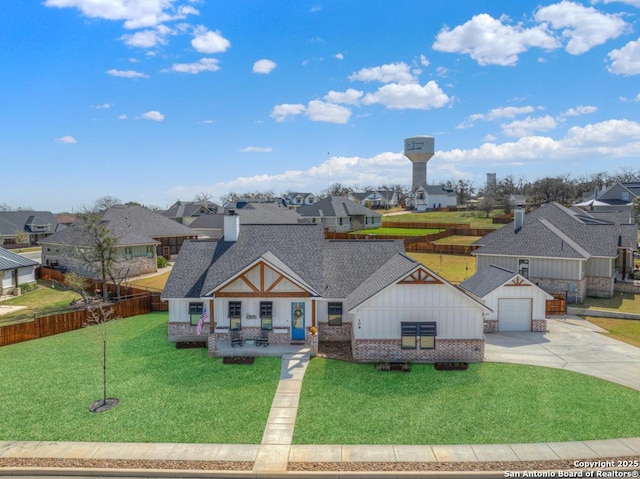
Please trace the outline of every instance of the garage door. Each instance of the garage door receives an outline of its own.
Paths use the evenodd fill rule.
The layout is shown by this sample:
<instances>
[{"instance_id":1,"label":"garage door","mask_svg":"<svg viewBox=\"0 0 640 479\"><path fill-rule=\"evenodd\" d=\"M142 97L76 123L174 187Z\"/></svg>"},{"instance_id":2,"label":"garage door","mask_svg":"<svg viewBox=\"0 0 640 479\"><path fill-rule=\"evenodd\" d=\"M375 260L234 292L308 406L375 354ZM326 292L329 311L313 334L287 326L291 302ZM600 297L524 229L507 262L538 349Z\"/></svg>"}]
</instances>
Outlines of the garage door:
<instances>
[{"instance_id":1,"label":"garage door","mask_svg":"<svg viewBox=\"0 0 640 479\"><path fill-rule=\"evenodd\" d=\"M529 297L525 299L498 299L498 331L531 331L531 309L532 301Z\"/></svg>"}]
</instances>

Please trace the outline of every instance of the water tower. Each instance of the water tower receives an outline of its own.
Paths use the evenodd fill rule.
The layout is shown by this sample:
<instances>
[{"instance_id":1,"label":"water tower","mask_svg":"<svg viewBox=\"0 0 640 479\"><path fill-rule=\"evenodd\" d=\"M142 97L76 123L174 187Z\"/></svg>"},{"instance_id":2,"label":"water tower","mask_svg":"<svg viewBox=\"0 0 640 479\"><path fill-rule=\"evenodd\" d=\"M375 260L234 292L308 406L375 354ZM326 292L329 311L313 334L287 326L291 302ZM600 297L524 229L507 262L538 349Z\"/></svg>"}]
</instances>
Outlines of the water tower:
<instances>
[{"instance_id":1,"label":"water tower","mask_svg":"<svg viewBox=\"0 0 640 479\"><path fill-rule=\"evenodd\" d=\"M434 156L434 138L429 136L417 136L404 139L404 154L413 164L413 174L412 191L415 191L418 187L427 185L427 162Z\"/></svg>"}]
</instances>

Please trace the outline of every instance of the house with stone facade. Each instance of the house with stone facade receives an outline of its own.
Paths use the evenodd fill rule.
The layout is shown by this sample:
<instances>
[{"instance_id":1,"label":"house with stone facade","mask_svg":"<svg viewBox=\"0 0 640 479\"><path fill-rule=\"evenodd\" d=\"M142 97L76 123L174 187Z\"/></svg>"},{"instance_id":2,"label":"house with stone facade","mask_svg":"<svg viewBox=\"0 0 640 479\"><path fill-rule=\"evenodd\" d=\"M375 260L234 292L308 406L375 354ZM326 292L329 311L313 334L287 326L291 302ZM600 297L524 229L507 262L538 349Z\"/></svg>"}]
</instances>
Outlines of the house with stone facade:
<instances>
[{"instance_id":1,"label":"house with stone facade","mask_svg":"<svg viewBox=\"0 0 640 479\"><path fill-rule=\"evenodd\" d=\"M325 239L323 226L319 224L241 224L238 214L225 215L224 237L219 240L198 240L186 242L165 286L161 298L169 303L168 339L172 342L206 342L211 356L229 354L232 337L249 340L266 333L270 345L306 344L315 355L319 340L350 341L354 361L396 360L428 362L444 360L482 361L484 352L483 317L491 312L479 299L454 286L405 254L403 242L386 240L350 241ZM231 354L241 354L236 347Z\"/></svg>"},{"instance_id":2,"label":"house with stone facade","mask_svg":"<svg viewBox=\"0 0 640 479\"><path fill-rule=\"evenodd\" d=\"M198 238L194 230L141 206L129 206L117 205L100 212L100 222L116 240L116 250L114 270L117 277L129 277L157 271L157 256L163 256L168 259L176 258L185 240ZM42 248L42 265L78 273L83 276L92 277L96 276L96 268L92 268L86 258L90 257L89 250L95 246L95 239L88 233L81 220L77 220L70 226L40 241Z\"/></svg>"},{"instance_id":3,"label":"house with stone facade","mask_svg":"<svg viewBox=\"0 0 640 479\"><path fill-rule=\"evenodd\" d=\"M487 235L474 243L481 246L472 253L476 258L476 270L481 270L492 265L517 273L548 293L566 293L569 302L582 302L585 296L612 297L615 282L624 280L632 270L634 253L637 249L637 225L612 221L597 217L577 208L568 208L552 201L528 213L521 209L514 211L514 222Z\"/></svg>"},{"instance_id":4,"label":"house with stone facade","mask_svg":"<svg viewBox=\"0 0 640 479\"><path fill-rule=\"evenodd\" d=\"M57 220L53 213L46 211L17 210L19 211L0 211L0 246L10 249L16 247L33 245L37 245L39 241L49 236L62 229L63 227Z\"/></svg>"}]
</instances>

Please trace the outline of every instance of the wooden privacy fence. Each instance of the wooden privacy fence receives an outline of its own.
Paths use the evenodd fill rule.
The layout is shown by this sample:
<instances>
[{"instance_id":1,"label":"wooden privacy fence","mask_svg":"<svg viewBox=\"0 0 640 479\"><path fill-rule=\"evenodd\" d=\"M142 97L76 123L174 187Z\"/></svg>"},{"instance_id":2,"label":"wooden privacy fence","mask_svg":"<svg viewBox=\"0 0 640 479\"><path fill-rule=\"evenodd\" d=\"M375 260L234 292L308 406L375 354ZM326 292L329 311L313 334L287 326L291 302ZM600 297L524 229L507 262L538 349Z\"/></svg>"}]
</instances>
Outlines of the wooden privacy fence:
<instances>
[{"instance_id":1,"label":"wooden privacy fence","mask_svg":"<svg viewBox=\"0 0 640 479\"><path fill-rule=\"evenodd\" d=\"M565 314L567 310L567 306L566 295L562 293L552 293L551 295L555 298L552 300L546 300L546 315L561 315Z\"/></svg>"}]
</instances>

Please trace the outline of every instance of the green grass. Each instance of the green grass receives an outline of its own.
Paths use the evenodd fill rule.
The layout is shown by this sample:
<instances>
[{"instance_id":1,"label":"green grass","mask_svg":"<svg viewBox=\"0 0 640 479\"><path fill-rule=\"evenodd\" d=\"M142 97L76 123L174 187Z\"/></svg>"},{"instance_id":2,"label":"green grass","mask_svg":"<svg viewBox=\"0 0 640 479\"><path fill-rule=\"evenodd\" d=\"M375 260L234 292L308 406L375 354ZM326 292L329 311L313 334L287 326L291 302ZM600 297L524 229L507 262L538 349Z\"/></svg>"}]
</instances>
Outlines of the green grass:
<instances>
[{"instance_id":1,"label":"green grass","mask_svg":"<svg viewBox=\"0 0 640 479\"><path fill-rule=\"evenodd\" d=\"M139 287L150 290L155 291L162 291L170 274L170 270L161 274L137 280L130 281L128 284L134 287Z\"/></svg>"},{"instance_id":2,"label":"green grass","mask_svg":"<svg viewBox=\"0 0 640 479\"><path fill-rule=\"evenodd\" d=\"M0 403L0 440L92 441L113 442L260 443L280 374L280 358L257 358L253 365L223 365L221 359L208 357L206 349L178 349L166 342L168 313L153 313L107 323L108 359L108 396L118 398L121 403L111 411L95 414L88 412L90 402L102 398L102 325L0 348L0 389L2 396Z\"/></svg>"},{"instance_id":3,"label":"green grass","mask_svg":"<svg viewBox=\"0 0 640 479\"><path fill-rule=\"evenodd\" d=\"M445 279L453 283L459 283L465 280L474 274L476 269L475 261L475 257L469 256L425 253L407 252L408 255L418 261L425 266Z\"/></svg>"},{"instance_id":4,"label":"green grass","mask_svg":"<svg viewBox=\"0 0 640 479\"><path fill-rule=\"evenodd\" d=\"M362 235L366 234L387 235L410 236L423 236L435 234L440 233L443 229L430 229L408 228L381 227L379 228L362 230L354 231L349 234L354 235Z\"/></svg>"},{"instance_id":5,"label":"green grass","mask_svg":"<svg viewBox=\"0 0 640 479\"><path fill-rule=\"evenodd\" d=\"M25 306L26 308L12 313L0 316L0 324L5 324L19 322L33 319L34 315L39 315L69 307L71 301L82 298L79 294L69 290L56 283L54 287L51 281L38 280L39 289L24 294L18 297L3 301L3 305L14 306Z\"/></svg>"},{"instance_id":6,"label":"green grass","mask_svg":"<svg viewBox=\"0 0 640 479\"><path fill-rule=\"evenodd\" d=\"M437 240L433 243L440 244L466 245L469 245L473 243L483 237L479 236L468 236L455 235L443 238Z\"/></svg>"},{"instance_id":7,"label":"green grass","mask_svg":"<svg viewBox=\"0 0 640 479\"><path fill-rule=\"evenodd\" d=\"M608 331L607 336L627 343L640 348L640 321L636 320L618 319L609 318L591 317L587 316L585 319L594 324Z\"/></svg>"},{"instance_id":8,"label":"green grass","mask_svg":"<svg viewBox=\"0 0 640 479\"><path fill-rule=\"evenodd\" d=\"M621 293L615 292L611 298L600 298L586 297L581 307L590 309L613 310L619 312L636 313L640 313L640 295L636 295L629 293Z\"/></svg>"},{"instance_id":9,"label":"green grass","mask_svg":"<svg viewBox=\"0 0 640 479\"><path fill-rule=\"evenodd\" d=\"M468 371L435 371L432 365L414 365L410 373L376 371L374 365L350 363L314 358L309 365L304 380L294 435L294 444L484 444L587 440L637 436L640 429L640 392L595 378L567 371L529 366L498 364L471 364Z\"/></svg>"},{"instance_id":10,"label":"green grass","mask_svg":"<svg viewBox=\"0 0 640 479\"><path fill-rule=\"evenodd\" d=\"M496 210L491 212L487 219L485 212L477 211L435 212L414 213L392 216L384 216L384 222L422 222L453 223L470 223L471 228L493 228L498 229L505 225L492 223L492 217L503 214L502 211Z\"/></svg>"}]
</instances>

